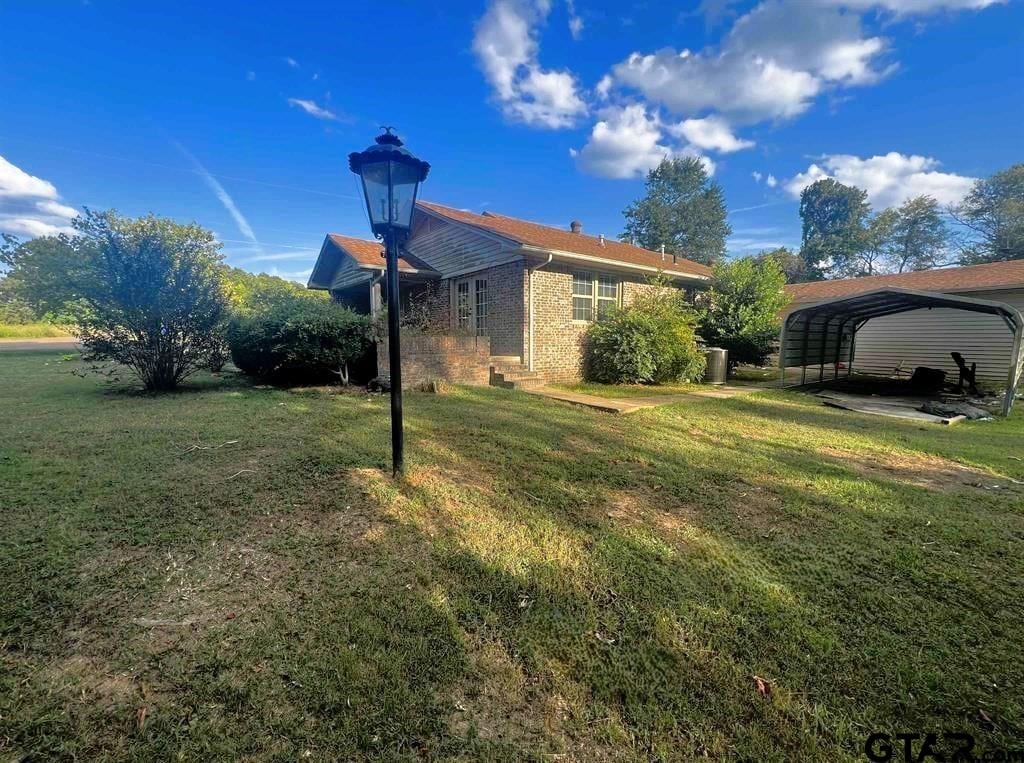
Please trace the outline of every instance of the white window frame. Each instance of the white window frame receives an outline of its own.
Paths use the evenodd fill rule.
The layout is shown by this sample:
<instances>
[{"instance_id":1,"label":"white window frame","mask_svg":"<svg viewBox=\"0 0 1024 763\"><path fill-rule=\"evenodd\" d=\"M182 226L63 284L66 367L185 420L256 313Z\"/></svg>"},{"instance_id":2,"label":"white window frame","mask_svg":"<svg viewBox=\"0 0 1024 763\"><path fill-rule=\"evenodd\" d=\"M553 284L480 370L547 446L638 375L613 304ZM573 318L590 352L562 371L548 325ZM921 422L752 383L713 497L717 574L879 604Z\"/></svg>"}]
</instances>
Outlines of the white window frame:
<instances>
[{"instance_id":1,"label":"white window frame","mask_svg":"<svg viewBox=\"0 0 1024 763\"><path fill-rule=\"evenodd\" d=\"M571 275L572 281L570 308L573 322L579 324L593 323L599 317L602 306L619 306L622 292L620 279L613 275L591 271L572 271ZM576 304L577 300L589 300L589 308L590 318L576 318ZM610 297L601 295L600 286L608 286L610 281L614 287L616 293ZM582 280L589 284L589 293L585 294L576 291L577 283Z\"/></svg>"}]
</instances>

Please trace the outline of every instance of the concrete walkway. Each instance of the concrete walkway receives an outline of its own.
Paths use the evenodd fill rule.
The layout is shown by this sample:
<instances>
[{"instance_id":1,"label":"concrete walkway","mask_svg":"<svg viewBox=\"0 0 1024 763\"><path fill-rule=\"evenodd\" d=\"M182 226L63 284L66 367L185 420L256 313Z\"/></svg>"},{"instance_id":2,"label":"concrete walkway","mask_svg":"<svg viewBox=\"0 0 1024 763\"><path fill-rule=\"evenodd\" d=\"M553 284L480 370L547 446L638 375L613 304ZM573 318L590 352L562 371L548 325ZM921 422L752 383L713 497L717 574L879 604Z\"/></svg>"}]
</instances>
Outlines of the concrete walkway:
<instances>
[{"instance_id":1,"label":"concrete walkway","mask_svg":"<svg viewBox=\"0 0 1024 763\"><path fill-rule=\"evenodd\" d=\"M679 402L691 402L704 398L725 399L757 392L759 388L751 386L712 386L688 393L659 395L629 398L609 398L557 389L544 386L524 389L523 391L552 399L583 406L608 413L625 414L645 409L668 405Z\"/></svg>"},{"instance_id":2,"label":"concrete walkway","mask_svg":"<svg viewBox=\"0 0 1024 763\"><path fill-rule=\"evenodd\" d=\"M78 341L70 337L48 337L46 338L24 339L0 339L0 352L5 351L77 351L81 348Z\"/></svg>"}]
</instances>

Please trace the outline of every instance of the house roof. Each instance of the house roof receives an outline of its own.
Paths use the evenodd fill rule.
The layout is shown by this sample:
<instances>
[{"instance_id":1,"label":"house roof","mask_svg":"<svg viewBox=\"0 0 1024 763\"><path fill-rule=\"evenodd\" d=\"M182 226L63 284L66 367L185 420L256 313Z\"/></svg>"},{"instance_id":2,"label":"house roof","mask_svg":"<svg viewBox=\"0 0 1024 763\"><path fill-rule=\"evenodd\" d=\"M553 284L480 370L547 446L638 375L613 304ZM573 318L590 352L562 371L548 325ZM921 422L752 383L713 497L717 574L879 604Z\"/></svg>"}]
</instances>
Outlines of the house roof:
<instances>
[{"instance_id":1,"label":"house roof","mask_svg":"<svg viewBox=\"0 0 1024 763\"><path fill-rule=\"evenodd\" d=\"M332 233L327 236L336 246L362 266L377 269L382 269L386 266L383 254L383 246L380 242L356 238ZM430 266L410 253L402 250L398 261L399 271L416 272L436 272Z\"/></svg>"},{"instance_id":2,"label":"house roof","mask_svg":"<svg viewBox=\"0 0 1024 763\"><path fill-rule=\"evenodd\" d=\"M651 269L660 269L669 274L703 278L710 276L711 268L681 257L673 264L671 257L636 246L607 238L602 243L599 237L583 234L489 212L477 214L429 202L418 201L417 206L440 217L477 228L503 237L519 244L549 251L561 252Z\"/></svg>"},{"instance_id":3,"label":"house roof","mask_svg":"<svg viewBox=\"0 0 1024 763\"><path fill-rule=\"evenodd\" d=\"M1012 261L932 270L786 285L785 289L795 303L805 303L865 293L885 287L893 287L935 292L959 292L991 289L1024 288L1024 260Z\"/></svg>"},{"instance_id":4,"label":"house roof","mask_svg":"<svg viewBox=\"0 0 1024 763\"><path fill-rule=\"evenodd\" d=\"M383 255L383 246L379 242L331 233L326 236L316 263L307 284L307 288L320 289L329 289L342 259L346 256L354 262L358 268L366 270L381 270L385 268L385 261ZM420 259L403 250L400 255L398 262L399 271L403 273L436 276L440 274Z\"/></svg>"}]
</instances>

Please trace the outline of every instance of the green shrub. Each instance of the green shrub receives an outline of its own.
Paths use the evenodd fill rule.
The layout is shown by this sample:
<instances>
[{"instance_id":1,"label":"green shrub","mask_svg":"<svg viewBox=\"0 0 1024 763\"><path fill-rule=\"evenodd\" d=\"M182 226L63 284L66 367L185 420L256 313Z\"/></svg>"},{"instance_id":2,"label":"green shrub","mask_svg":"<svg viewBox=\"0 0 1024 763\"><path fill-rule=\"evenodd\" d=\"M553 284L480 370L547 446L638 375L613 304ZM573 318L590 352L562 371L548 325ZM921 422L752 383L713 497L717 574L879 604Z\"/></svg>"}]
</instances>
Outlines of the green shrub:
<instances>
[{"instance_id":1,"label":"green shrub","mask_svg":"<svg viewBox=\"0 0 1024 763\"><path fill-rule=\"evenodd\" d=\"M701 337L710 345L728 349L730 366L734 367L740 363L763 365L777 340L781 324L780 313L790 299L784 292L785 276L777 260L766 258L759 261L752 258L743 258L717 264L714 269L712 288L697 297Z\"/></svg>"},{"instance_id":2,"label":"green shrub","mask_svg":"<svg viewBox=\"0 0 1024 763\"><path fill-rule=\"evenodd\" d=\"M363 357L371 346L371 327L369 318L328 301L285 298L262 311L234 314L228 324L227 337L232 359L235 365L246 374L275 383L297 383L348 380L348 366Z\"/></svg>"},{"instance_id":3,"label":"green shrub","mask_svg":"<svg viewBox=\"0 0 1024 763\"><path fill-rule=\"evenodd\" d=\"M696 319L689 307L685 304L682 293L660 290L625 307L615 310L591 326L587 334L584 374L588 381L622 384L687 382L699 379L705 368L704 354L697 344L695 332Z\"/></svg>"}]
</instances>

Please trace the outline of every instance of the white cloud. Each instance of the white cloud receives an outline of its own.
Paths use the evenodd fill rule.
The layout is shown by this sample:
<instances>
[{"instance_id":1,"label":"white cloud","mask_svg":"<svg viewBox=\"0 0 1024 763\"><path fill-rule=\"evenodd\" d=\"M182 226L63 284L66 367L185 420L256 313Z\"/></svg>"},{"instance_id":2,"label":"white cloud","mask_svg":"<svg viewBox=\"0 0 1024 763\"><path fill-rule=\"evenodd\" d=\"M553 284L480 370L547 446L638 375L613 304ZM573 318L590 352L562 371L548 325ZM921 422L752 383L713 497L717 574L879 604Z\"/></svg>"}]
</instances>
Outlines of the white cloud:
<instances>
[{"instance_id":1,"label":"white cloud","mask_svg":"<svg viewBox=\"0 0 1024 763\"><path fill-rule=\"evenodd\" d=\"M581 97L575 76L569 71L544 70L539 63L539 50L535 30L546 18L551 5L545 0L494 0L477 24L473 45L474 52L506 115L511 119L536 127L557 128L571 127L588 109Z\"/></svg>"},{"instance_id":2,"label":"white cloud","mask_svg":"<svg viewBox=\"0 0 1024 763\"><path fill-rule=\"evenodd\" d=\"M253 81L256 79L256 75L254 71L250 70L248 71L247 72L246 77L247 81Z\"/></svg>"},{"instance_id":3,"label":"white cloud","mask_svg":"<svg viewBox=\"0 0 1024 763\"><path fill-rule=\"evenodd\" d=\"M296 107L308 114L318 119L333 121L339 121L339 117L333 112L325 108L320 106L314 101L295 98L288 98L287 101L289 105Z\"/></svg>"},{"instance_id":4,"label":"white cloud","mask_svg":"<svg viewBox=\"0 0 1024 763\"><path fill-rule=\"evenodd\" d=\"M195 170L218 199L235 222L240 232L253 246L257 251L262 252L262 247L248 221L239 209L232 198L215 177L201 164L197 158L182 145L175 141L174 145L193 166Z\"/></svg>"},{"instance_id":5,"label":"white cloud","mask_svg":"<svg viewBox=\"0 0 1024 763\"><path fill-rule=\"evenodd\" d=\"M50 182L27 173L0 155L0 231L25 238L74 232L69 222L78 215L77 210L59 202L59 195L55 186Z\"/></svg>"},{"instance_id":6,"label":"white cloud","mask_svg":"<svg viewBox=\"0 0 1024 763\"><path fill-rule=\"evenodd\" d=\"M898 16L927 13L940 11L979 10L992 6L1006 3L1009 0L816 0L821 4L825 5L842 7L857 11L865 11L877 9L890 12Z\"/></svg>"},{"instance_id":7,"label":"white cloud","mask_svg":"<svg viewBox=\"0 0 1024 763\"><path fill-rule=\"evenodd\" d=\"M755 146L754 141L739 139L733 134L727 122L719 117L709 116L702 119L688 119L668 128L671 133L680 135L697 148L716 151L723 153L729 153Z\"/></svg>"},{"instance_id":8,"label":"white cloud","mask_svg":"<svg viewBox=\"0 0 1024 763\"><path fill-rule=\"evenodd\" d=\"M808 109L815 98L827 89L876 83L892 69L878 66L878 60L887 50L887 42L881 38L864 36L859 16L826 6L786 0L766 0L737 20L719 48L706 48L697 52L667 48L649 54L635 53L612 69L616 83L636 90L680 115L692 115L715 110L736 124L793 118Z\"/></svg>"},{"instance_id":9,"label":"white cloud","mask_svg":"<svg viewBox=\"0 0 1024 763\"><path fill-rule=\"evenodd\" d=\"M576 12L574 0L566 0L567 11L569 15L568 25L572 38L578 41L581 37L584 24L583 20Z\"/></svg>"},{"instance_id":10,"label":"white cloud","mask_svg":"<svg viewBox=\"0 0 1024 763\"><path fill-rule=\"evenodd\" d=\"M607 178L622 179L642 176L655 167L664 159L676 156L701 156L695 148L687 145L674 147L665 142L661 123L656 115L649 114L643 104L631 104L623 107L610 107L601 113L601 118L594 126L587 144L580 150L570 150L580 169L587 173ZM705 157L701 157L710 174L715 170L714 163Z\"/></svg>"},{"instance_id":11,"label":"white cloud","mask_svg":"<svg viewBox=\"0 0 1024 763\"><path fill-rule=\"evenodd\" d=\"M768 174L766 181L766 185L771 188L777 187L778 183L776 178L773 174Z\"/></svg>"},{"instance_id":12,"label":"white cloud","mask_svg":"<svg viewBox=\"0 0 1024 763\"><path fill-rule=\"evenodd\" d=\"M877 209L897 205L910 198L922 195L932 196L941 204L958 203L971 189L975 178L937 171L940 164L935 158L891 152L882 156L863 158L850 155L827 155L784 183L785 191L797 198L805 187L818 180L829 177L847 185L853 185L866 191L870 201Z\"/></svg>"},{"instance_id":13,"label":"white cloud","mask_svg":"<svg viewBox=\"0 0 1024 763\"><path fill-rule=\"evenodd\" d=\"M298 62L293 58L291 57L284 57L282 60L291 68L295 68L296 70L300 66Z\"/></svg>"},{"instance_id":14,"label":"white cloud","mask_svg":"<svg viewBox=\"0 0 1024 763\"><path fill-rule=\"evenodd\" d=\"M762 181L763 177L762 173L758 171L755 171L751 173L753 178L755 182L760 183Z\"/></svg>"}]
</instances>

